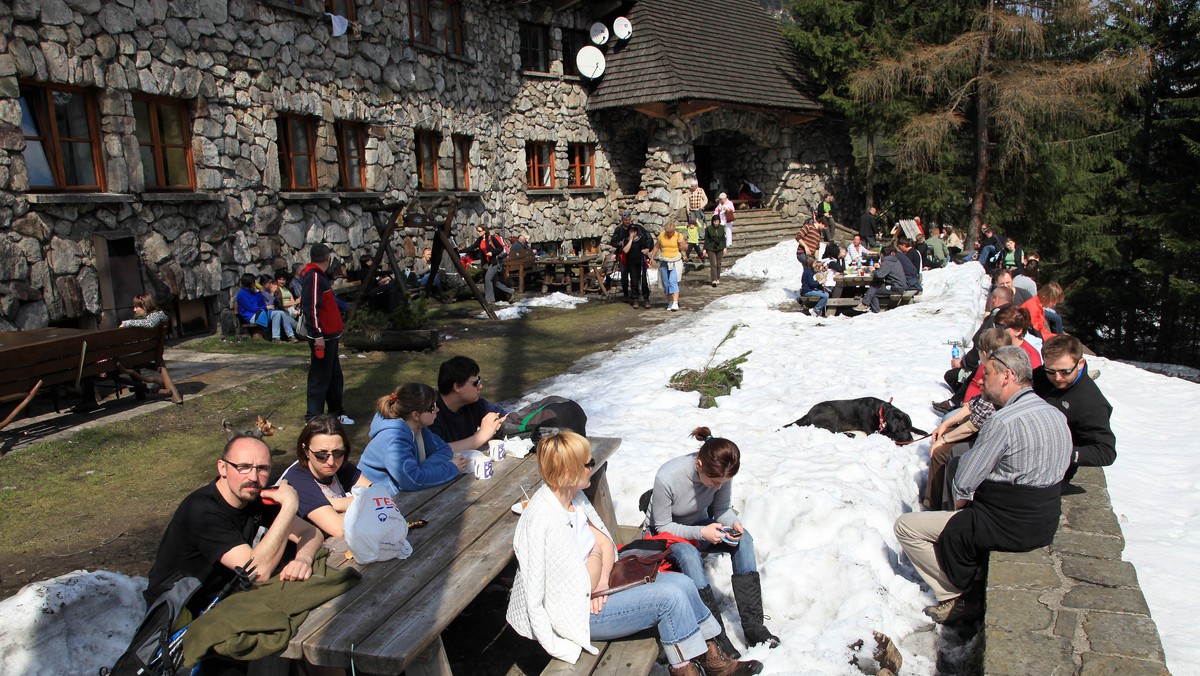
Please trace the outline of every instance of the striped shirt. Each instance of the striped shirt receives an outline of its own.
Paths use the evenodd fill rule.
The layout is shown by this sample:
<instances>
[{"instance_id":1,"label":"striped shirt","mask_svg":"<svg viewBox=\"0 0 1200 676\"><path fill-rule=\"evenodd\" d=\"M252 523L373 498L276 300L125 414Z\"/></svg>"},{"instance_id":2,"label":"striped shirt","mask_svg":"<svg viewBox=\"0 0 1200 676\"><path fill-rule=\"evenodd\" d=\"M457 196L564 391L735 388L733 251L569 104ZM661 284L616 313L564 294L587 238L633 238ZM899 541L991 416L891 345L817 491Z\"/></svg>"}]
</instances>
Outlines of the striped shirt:
<instances>
[{"instance_id":1,"label":"striped shirt","mask_svg":"<svg viewBox=\"0 0 1200 676\"><path fill-rule=\"evenodd\" d=\"M1026 387L1013 394L1007 403L988 419L981 428L975 445L962 457L953 481L954 497L960 500L972 500L977 487L984 481L1035 487L1047 487L1061 482L1070 461L1072 450L1071 434L1064 415Z\"/></svg>"}]
</instances>

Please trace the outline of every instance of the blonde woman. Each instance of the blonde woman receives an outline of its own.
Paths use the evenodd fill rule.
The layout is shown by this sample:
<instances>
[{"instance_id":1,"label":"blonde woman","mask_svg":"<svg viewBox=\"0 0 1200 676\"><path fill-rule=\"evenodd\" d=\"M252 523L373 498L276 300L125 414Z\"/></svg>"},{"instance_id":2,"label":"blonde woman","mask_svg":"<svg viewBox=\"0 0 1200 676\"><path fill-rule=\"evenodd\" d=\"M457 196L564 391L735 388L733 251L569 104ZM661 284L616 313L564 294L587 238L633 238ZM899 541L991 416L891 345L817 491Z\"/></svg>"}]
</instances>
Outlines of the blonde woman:
<instances>
[{"instance_id":1,"label":"blonde woman","mask_svg":"<svg viewBox=\"0 0 1200 676\"><path fill-rule=\"evenodd\" d=\"M687 246L686 240L682 233L677 231L675 221L668 221L665 226L664 231L659 234L656 240L650 256L652 260L658 260L660 281L668 300L667 310L678 311L679 285L683 269L683 254Z\"/></svg>"},{"instance_id":2,"label":"blonde woman","mask_svg":"<svg viewBox=\"0 0 1200 676\"><path fill-rule=\"evenodd\" d=\"M662 571L653 582L606 595L597 593L606 591L615 556L615 542L582 490L589 485L594 462L588 440L573 432L565 431L543 438L537 445L537 463L544 485L533 495L518 522L513 545L519 565L507 612L507 621L520 635L538 641L551 656L574 665L584 650L594 655L599 652L591 643L621 638L655 627L673 676L756 674L763 669L758 661L737 662L727 656L713 639L722 631L686 575Z\"/></svg>"}]
</instances>

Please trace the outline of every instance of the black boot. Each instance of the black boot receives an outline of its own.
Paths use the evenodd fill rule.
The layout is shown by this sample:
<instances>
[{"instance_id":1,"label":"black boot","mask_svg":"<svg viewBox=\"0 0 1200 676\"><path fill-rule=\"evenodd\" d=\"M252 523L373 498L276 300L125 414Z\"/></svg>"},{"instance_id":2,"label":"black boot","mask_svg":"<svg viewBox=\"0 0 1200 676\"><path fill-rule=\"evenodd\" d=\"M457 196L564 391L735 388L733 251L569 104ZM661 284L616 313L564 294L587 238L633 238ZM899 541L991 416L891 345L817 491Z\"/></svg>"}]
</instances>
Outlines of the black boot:
<instances>
[{"instance_id":1,"label":"black boot","mask_svg":"<svg viewBox=\"0 0 1200 676\"><path fill-rule=\"evenodd\" d=\"M741 655L732 644L725 631L721 617L711 586L707 586L698 591L700 597L704 604L710 611L713 617L721 627L721 633L711 639L716 642L724 653L735 660L741 657Z\"/></svg>"},{"instance_id":2,"label":"black boot","mask_svg":"<svg viewBox=\"0 0 1200 676\"><path fill-rule=\"evenodd\" d=\"M770 648L774 648L779 645L780 639L769 631L763 623L764 617L760 579L758 571L749 573L733 574L731 580L745 639L748 645L752 646L761 643L767 643Z\"/></svg>"}]
</instances>

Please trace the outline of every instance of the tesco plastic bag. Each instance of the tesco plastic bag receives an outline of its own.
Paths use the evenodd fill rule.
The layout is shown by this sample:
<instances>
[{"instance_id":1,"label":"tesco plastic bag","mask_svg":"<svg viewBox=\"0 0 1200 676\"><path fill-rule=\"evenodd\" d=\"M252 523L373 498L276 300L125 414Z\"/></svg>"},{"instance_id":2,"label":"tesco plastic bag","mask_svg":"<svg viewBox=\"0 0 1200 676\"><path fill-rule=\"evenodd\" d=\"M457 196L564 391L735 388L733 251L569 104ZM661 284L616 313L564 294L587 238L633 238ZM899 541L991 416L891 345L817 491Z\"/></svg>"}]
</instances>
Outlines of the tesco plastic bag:
<instances>
[{"instance_id":1,"label":"tesco plastic bag","mask_svg":"<svg viewBox=\"0 0 1200 676\"><path fill-rule=\"evenodd\" d=\"M408 530L407 521L393 503L386 484L377 482L369 487L355 486L352 491L354 499L345 514L344 529L347 544L355 559L362 563L408 558L414 550L407 540Z\"/></svg>"}]
</instances>

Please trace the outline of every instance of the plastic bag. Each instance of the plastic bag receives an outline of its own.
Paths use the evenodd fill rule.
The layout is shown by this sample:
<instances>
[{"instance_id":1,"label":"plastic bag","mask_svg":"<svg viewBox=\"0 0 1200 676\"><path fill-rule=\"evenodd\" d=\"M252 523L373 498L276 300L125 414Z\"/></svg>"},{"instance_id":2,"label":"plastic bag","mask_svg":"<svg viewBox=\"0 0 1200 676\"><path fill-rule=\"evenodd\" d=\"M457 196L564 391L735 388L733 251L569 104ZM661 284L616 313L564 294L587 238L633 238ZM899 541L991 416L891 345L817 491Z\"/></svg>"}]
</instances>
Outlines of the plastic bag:
<instances>
[{"instance_id":1,"label":"plastic bag","mask_svg":"<svg viewBox=\"0 0 1200 676\"><path fill-rule=\"evenodd\" d=\"M352 491L354 499L345 514L344 523L345 539L356 561L363 563L409 558L413 550L407 539L408 529L406 519L394 505L386 483L376 483L368 487L355 486Z\"/></svg>"}]
</instances>

